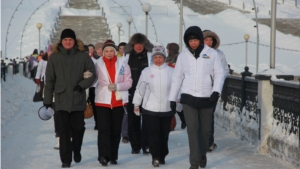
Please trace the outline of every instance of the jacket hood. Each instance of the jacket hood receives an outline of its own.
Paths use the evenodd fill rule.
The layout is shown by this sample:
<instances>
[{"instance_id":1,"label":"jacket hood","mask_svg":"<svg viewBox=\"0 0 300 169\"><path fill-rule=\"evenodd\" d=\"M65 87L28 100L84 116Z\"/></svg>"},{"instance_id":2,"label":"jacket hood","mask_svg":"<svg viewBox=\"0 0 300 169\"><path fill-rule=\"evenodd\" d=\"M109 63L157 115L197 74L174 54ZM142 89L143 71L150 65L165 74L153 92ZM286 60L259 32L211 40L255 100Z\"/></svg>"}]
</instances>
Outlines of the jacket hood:
<instances>
[{"instance_id":1,"label":"jacket hood","mask_svg":"<svg viewBox=\"0 0 300 169\"><path fill-rule=\"evenodd\" d=\"M202 31L200 27L196 26L192 26L190 27L185 31L183 39L184 39L185 46L186 45L189 49L189 47L188 38L187 40L188 35L192 33L197 34L200 39L200 46L204 46L204 40Z\"/></svg>"},{"instance_id":2,"label":"jacket hood","mask_svg":"<svg viewBox=\"0 0 300 169\"><path fill-rule=\"evenodd\" d=\"M220 39L218 35L214 32L209 30L205 30L204 32L203 30L203 35L204 39L208 37L212 37L213 41L212 48L217 49L218 49L218 48L220 45Z\"/></svg>"},{"instance_id":3,"label":"jacket hood","mask_svg":"<svg viewBox=\"0 0 300 169\"><path fill-rule=\"evenodd\" d=\"M133 50L133 46L138 43L143 44L144 48L149 52L152 52L153 45L144 34L138 33L137 33L133 35L130 39L128 43L125 47L125 53L127 54L132 52Z\"/></svg>"},{"instance_id":4,"label":"jacket hood","mask_svg":"<svg viewBox=\"0 0 300 169\"><path fill-rule=\"evenodd\" d=\"M76 42L74 46L77 46L77 49L80 51L84 51L85 49L84 48L84 44L80 39L76 39ZM60 40L59 42L55 43L52 47L53 54L54 53L58 53L59 49L60 51L59 47L61 46L62 48L62 44Z\"/></svg>"}]
</instances>

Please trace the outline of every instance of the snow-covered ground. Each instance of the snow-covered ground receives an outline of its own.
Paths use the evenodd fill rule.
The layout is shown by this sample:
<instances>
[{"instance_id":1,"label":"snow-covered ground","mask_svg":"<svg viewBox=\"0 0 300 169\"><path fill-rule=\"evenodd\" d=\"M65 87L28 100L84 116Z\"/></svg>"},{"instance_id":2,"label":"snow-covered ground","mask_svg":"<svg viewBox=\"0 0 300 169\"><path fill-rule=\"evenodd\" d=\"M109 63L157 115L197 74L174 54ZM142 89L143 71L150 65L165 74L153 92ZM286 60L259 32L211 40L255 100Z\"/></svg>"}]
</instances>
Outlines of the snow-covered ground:
<instances>
[{"instance_id":1,"label":"snow-covered ground","mask_svg":"<svg viewBox=\"0 0 300 169\"><path fill-rule=\"evenodd\" d=\"M38 0L23 1L12 19L7 38L7 53L5 50L5 40L7 27L11 16L18 4L18 1L1 1L1 14L8 17L2 17L1 22L1 45L3 57L14 57L25 56L31 54L34 48L38 48L38 31L36 27L36 23L40 22L44 25L41 31L41 49L44 49L48 42L50 33L55 21L55 17L58 11L58 7L64 5L67 0L50 0L38 9L25 26L26 21L36 8L45 2ZM100 6L104 8L114 41L118 43L118 36L116 24L120 21L123 25L121 29L125 32L121 37L121 41L128 42L128 24L126 21L127 14L125 12L121 13L111 12L112 8L122 6L132 15L134 24L131 24L131 34L138 32L145 33L145 15L141 8L140 3L150 3L153 7L152 14L150 10L151 18L154 24L149 20L148 38L154 43L157 40L165 45L171 42L179 43L179 14L178 6L171 0L153 0L149 1L145 0L98 0ZM216 32L221 37L221 44L220 48L226 55L229 64L235 72L240 72L244 71L245 61L245 43L241 43L233 45L225 45L244 41L244 34L249 34L251 42L256 42L256 35L255 22L251 19L256 17L252 8L253 0L231 0L231 6L242 9L242 2L245 2L245 10L252 12L248 14L243 14L233 9L229 9L215 15L206 15L196 14L186 7L184 7L184 17L185 27L193 25L197 25L203 29L209 29ZM286 73L296 75L300 75L300 52L294 52L280 49L276 49L276 68L281 70ZM277 18L300 18L300 0L297 0L299 6L295 6L294 0L284 0L284 4L279 0L277 0ZM276 46L282 48L299 50L300 38L289 34L285 34L278 31L276 33ZM259 46L259 72L269 68L270 62L270 47ZM269 18L269 11L271 7L271 0L255 0L256 4L259 8L258 18ZM248 64L251 72L255 73L256 65L256 45L252 43L248 43ZM270 27L259 24L260 44L270 45ZM100 11L97 12L93 11L68 9L63 7L61 13L69 15L101 15ZM160 6L167 10L167 14L155 14L155 6ZM20 44L23 29L24 27L24 35L21 46ZM229 0L217 0L228 4ZM20 45L22 48L22 54L20 54ZM166 13L164 9L161 13Z\"/></svg>"},{"instance_id":2,"label":"snow-covered ground","mask_svg":"<svg viewBox=\"0 0 300 169\"><path fill-rule=\"evenodd\" d=\"M42 106L42 102L33 103L32 99L35 89L35 85L33 81L19 75L15 75L11 77L7 76L7 82L1 82L2 91L1 92L1 112L2 116L1 123L1 169L51 169L60 168L61 164L58 151L53 148L56 142L54 135L54 130L53 119L46 121L40 120L37 114L38 109ZM250 168L261 169L272 169L279 168L286 169L290 167L279 162L267 155L257 154L255 146L245 141L239 140L233 133L227 132L217 127L215 129L215 141L219 147L213 152L208 154L208 163L206 168L219 169L246 169ZM186 130L180 129L181 122L177 117L177 125L175 131L170 133L169 142L169 154L166 158L166 164L160 166L160 168L171 169L178 169L189 168L189 150ZM86 128L82 149L82 162L77 164L73 162L71 167L81 169L103 168L97 160L97 131L93 130L94 124L93 118L86 119ZM142 154L136 155L130 154L131 148L129 144L120 143L118 165L108 165L108 168L117 169L117 168L128 169L152 169L151 160L151 156Z\"/></svg>"}]
</instances>

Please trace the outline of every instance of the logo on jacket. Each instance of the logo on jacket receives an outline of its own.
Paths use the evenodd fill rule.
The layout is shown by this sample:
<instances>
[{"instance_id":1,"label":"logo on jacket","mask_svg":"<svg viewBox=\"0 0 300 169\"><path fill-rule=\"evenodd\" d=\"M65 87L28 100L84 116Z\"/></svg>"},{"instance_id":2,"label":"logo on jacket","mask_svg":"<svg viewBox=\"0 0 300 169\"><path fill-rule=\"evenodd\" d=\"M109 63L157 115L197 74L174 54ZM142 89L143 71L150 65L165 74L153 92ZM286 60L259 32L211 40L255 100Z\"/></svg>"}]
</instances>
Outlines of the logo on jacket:
<instances>
[{"instance_id":1,"label":"logo on jacket","mask_svg":"<svg viewBox=\"0 0 300 169\"><path fill-rule=\"evenodd\" d=\"M154 75L152 74L149 76L152 78L154 78Z\"/></svg>"},{"instance_id":2,"label":"logo on jacket","mask_svg":"<svg viewBox=\"0 0 300 169\"><path fill-rule=\"evenodd\" d=\"M123 67L125 66L122 66L119 72L119 75L124 75L125 68Z\"/></svg>"},{"instance_id":3,"label":"logo on jacket","mask_svg":"<svg viewBox=\"0 0 300 169\"><path fill-rule=\"evenodd\" d=\"M204 55L203 53L202 58L209 59L211 57L209 56L205 54Z\"/></svg>"}]
</instances>

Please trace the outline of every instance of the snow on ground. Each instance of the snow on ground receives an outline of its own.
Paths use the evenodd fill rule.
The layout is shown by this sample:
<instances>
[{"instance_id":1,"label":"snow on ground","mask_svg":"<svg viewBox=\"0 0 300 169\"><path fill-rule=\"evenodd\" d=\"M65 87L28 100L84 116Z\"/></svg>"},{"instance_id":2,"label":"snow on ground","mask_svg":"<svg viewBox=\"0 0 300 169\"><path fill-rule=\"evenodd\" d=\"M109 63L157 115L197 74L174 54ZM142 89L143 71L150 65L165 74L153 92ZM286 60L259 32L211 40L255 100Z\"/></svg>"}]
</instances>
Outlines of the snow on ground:
<instances>
[{"instance_id":1,"label":"snow on ground","mask_svg":"<svg viewBox=\"0 0 300 169\"><path fill-rule=\"evenodd\" d=\"M209 29L216 32L221 37L221 44L220 49L225 53L228 62L233 70L238 73L244 71L245 61L245 43L230 45L225 45L238 42L244 42L244 34L250 34L249 41L256 42L256 30L254 27L255 21L251 19L256 17L251 9L253 5L253 0L231 0L231 5L241 9L242 7L242 2L245 2L245 10L252 12L248 14L243 14L233 9L229 9L215 15L200 15L202 14L188 15L195 12L184 6L184 20L186 28L193 25L197 25L203 29ZM123 25L121 29L124 31L120 41L128 42L128 24L126 21L127 14L122 13L111 12L112 7L124 6L131 11L134 24L131 24L131 34L138 32L145 33L145 13L141 10L140 2L145 3L149 3L153 6L158 6L167 7L167 15L150 13L154 26L149 19L148 37L154 43L157 35L157 40L165 45L171 42L179 43L179 14L178 6L171 0L150 0L98 0L100 7L103 7L113 36L113 40L118 44L118 36L116 24L120 21ZM40 22L44 25L41 31L41 46L42 50L46 46L54 23L54 19L57 13L59 5L63 5L68 0L51 0L43 6L32 17L29 21L27 26L25 26L26 20L29 16L43 1L37 0L32 0L22 2L11 23L11 26L9 30L7 48L7 57L20 57L20 42L22 29L25 27L22 50L22 57L31 54L34 48L38 48L38 32L36 27L36 23ZM300 52L293 52L284 50L276 49L276 68L286 73L296 75L300 75ZM278 0L277 9L277 18L300 18L300 0L297 0L299 7L294 7L294 0L284 0L284 4ZM278 31L276 33L276 47L299 50L300 38L289 34L285 34ZM259 46L259 72L260 72L270 67L270 47ZM258 18L269 18L269 11L271 7L271 0L254 0L259 8ZM255 73L256 65L256 44L248 43L248 64L251 72ZM270 45L270 27L259 24L260 44ZM1 3L2 15L11 16L18 2L5 1ZM100 15L100 11L97 12L84 10L75 10L62 7L63 14L72 15ZM2 26L1 37L2 35L2 42L5 42L6 30L10 17L4 17L1 22ZM1 43L1 47L3 51L3 56L5 53L5 43ZM228 0L217 0L219 1L228 4Z\"/></svg>"},{"instance_id":2,"label":"snow on ground","mask_svg":"<svg viewBox=\"0 0 300 169\"><path fill-rule=\"evenodd\" d=\"M61 164L58 150L53 149L55 143L53 119L46 121L40 120L37 114L38 109L42 106L42 102L33 103L32 99L35 89L35 85L32 80L19 75L15 75L12 77L8 77L6 82L1 83L2 92L1 111L2 117L8 117L0 120L6 124L2 126L1 132L1 169L29 169L33 168L50 169L60 168ZM219 147L213 152L208 154L208 163L206 168L217 169L246 169L250 168L261 169L270 169L279 168L286 169L290 166L284 165L267 155L257 154L254 146L245 141L238 140L234 134L229 132L223 132L225 130L215 127L215 141ZM160 168L171 169L178 169L189 168L189 150L186 129L180 129L181 122L177 117L177 125L175 131L170 133L169 142L169 154L166 158L166 164L160 166ZM86 129L82 149L82 161L77 164L73 162L71 167L81 169L103 168L97 160L97 131L93 130L95 121L91 118L86 120ZM115 169L119 168L126 169L152 169L151 160L151 156L142 154L136 155L130 154L131 148L129 144L120 143L118 166L108 165L108 168ZM13 104L10 102L18 102L18 104ZM12 85L14 90L9 90Z\"/></svg>"}]
</instances>

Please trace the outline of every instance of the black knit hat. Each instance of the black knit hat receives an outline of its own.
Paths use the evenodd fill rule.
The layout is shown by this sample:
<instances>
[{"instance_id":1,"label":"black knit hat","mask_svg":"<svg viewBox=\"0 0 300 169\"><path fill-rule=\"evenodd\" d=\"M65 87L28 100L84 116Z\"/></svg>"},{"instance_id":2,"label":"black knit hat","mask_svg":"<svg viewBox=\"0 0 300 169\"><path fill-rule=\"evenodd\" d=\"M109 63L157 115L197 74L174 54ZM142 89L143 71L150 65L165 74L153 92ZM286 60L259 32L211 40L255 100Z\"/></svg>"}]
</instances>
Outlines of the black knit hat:
<instances>
[{"instance_id":1,"label":"black knit hat","mask_svg":"<svg viewBox=\"0 0 300 169\"><path fill-rule=\"evenodd\" d=\"M197 34L193 33L192 33L187 36L187 40L196 39L200 40L199 36Z\"/></svg>"},{"instance_id":2,"label":"black knit hat","mask_svg":"<svg viewBox=\"0 0 300 169\"><path fill-rule=\"evenodd\" d=\"M63 40L65 38L71 38L75 40L76 42L76 37L75 33L72 29L66 28L68 29L64 29L61 34L60 39L61 40Z\"/></svg>"},{"instance_id":3,"label":"black knit hat","mask_svg":"<svg viewBox=\"0 0 300 169\"><path fill-rule=\"evenodd\" d=\"M38 54L38 50L36 49L34 49L33 54Z\"/></svg>"}]
</instances>

